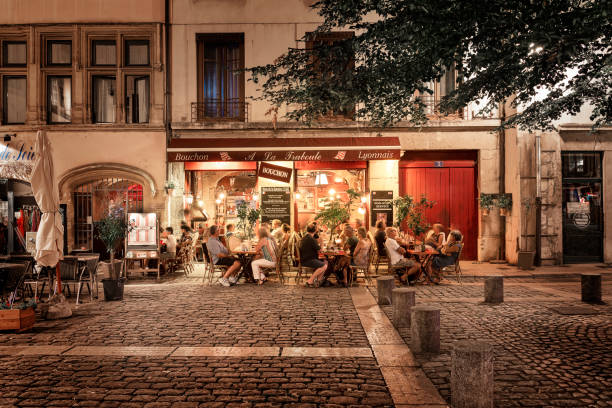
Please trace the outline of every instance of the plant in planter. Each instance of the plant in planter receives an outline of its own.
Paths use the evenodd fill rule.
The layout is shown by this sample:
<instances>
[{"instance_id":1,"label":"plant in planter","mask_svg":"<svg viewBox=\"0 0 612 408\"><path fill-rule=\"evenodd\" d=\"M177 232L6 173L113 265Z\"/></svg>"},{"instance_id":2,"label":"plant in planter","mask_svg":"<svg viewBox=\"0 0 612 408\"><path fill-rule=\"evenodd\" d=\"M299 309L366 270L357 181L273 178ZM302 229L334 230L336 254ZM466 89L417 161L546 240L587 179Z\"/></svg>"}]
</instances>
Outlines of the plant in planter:
<instances>
[{"instance_id":1,"label":"plant in planter","mask_svg":"<svg viewBox=\"0 0 612 408\"><path fill-rule=\"evenodd\" d=\"M166 182L165 189L168 195L172 195L173 192L175 188L175 186L174 182L169 180L169 181Z\"/></svg>"},{"instance_id":2,"label":"plant in planter","mask_svg":"<svg viewBox=\"0 0 612 408\"><path fill-rule=\"evenodd\" d=\"M237 216L239 220L237 225L238 229L242 230L243 239L250 240L254 237L254 227L256 223L259 219L261 214L259 209L250 208L246 201L242 201L237 207Z\"/></svg>"},{"instance_id":3,"label":"plant in planter","mask_svg":"<svg viewBox=\"0 0 612 408\"><path fill-rule=\"evenodd\" d=\"M512 208L512 195L510 194L500 194L497 201L497 205L500 210L500 216L507 216L511 210Z\"/></svg>"},{"instance_id":4,"label":"plant in planter","mask_svg":"<svg viewBox=\"0 0 612 408\"><path fill-rule=\"evenodd\" d=\"M421 237L427 230L429 226L425 217L425 211L431 208L435 205L435 201L428 200L425 195L422 195L420 200L416 200L410 195L396 198L393 202L396 216L395 225L400 229L405 221L405 225L415 238Z\"/></svg>"},{"instance_id":5,"label":"plant in planter","mask_svg":"<svg viewBox=\"0 0 612 408\"><path fill-rule=\"evenodd\" d=\"M121 272L122 262L114 258L115 252L117 248L131 228L123 217L110 215L97 222L97 236L104 244L108 253L110 254L110 262L100 262L102 269L106 269L105 275L109 278L103 279L105 300L121 300L123 296L123 292L124 278L120 276Z\"/></svg>"},{"instance_id":6,"label":"plant in planter","mask_svg":"<svg viewBox=\"0 0 612 408\"><path fill-rule=\"evenodd\" d=\"M360 194L352 189L348 189L347 192L349 199L347 203L337 199L326 199L324 207L316 216L314 220L319 220L322 224L326 226L330 232L329 236L330 242L330 245L333 238L333 233L340 224L350 219L351 213L351 209L355 202L360 199Z\"/></svg>"},{"instance_id":7,"label":"plant in planter","mask_svg":"<svg viewBox=\"0 0 612 408\"><path fill-rule=\"evenodd\" d=\"M480 196L480 207L482 211L482 215L484 216L488 216L491 209L494 205L493 195L491 194L481 193Z\"/></svg>"}]
</instances>

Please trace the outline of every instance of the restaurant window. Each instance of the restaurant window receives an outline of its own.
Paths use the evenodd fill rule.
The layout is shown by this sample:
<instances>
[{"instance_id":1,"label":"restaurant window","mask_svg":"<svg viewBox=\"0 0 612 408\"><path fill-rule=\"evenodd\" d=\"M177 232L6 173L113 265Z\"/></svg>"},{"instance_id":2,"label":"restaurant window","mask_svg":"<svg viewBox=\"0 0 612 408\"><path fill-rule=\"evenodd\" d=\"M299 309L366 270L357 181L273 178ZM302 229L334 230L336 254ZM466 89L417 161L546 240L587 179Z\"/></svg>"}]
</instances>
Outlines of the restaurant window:
<instances>
[{"instance_id":1,"label":"restaurant window","mask_svg":"<svg viewBox=\"0 0 612 408\"><path fill-rule=\"evenodd\" d=\"M246 105L244 99L244 74L242 70L244 66L244 34L202 34L198 36L198 94L197 119L244 120L246 115Z\"/></svg>"},{"instance_id":2,"label":"restaurant window","mask_svg":"<svg viewBox=\"0 0 612 408\"><path fill-rule=\"evenodd\" d=\"M116 82L115 77L109 76L93 76L93 83L92 101L93 111L93 123L114 123L116 118Z\"/></svg>"},{"instance_id":3,"label":"restaurant window","mask_svg":"<svg viewBox=\"0 0 612 408\"><path fill-rule=\"evenodd\" d=\"M72 42L69 40L48 40L47 43L47 65L64 65L64 66L72 64Z\"/></svg>"},{"instance_id":4,"label":"restaurant window","mask_svg":"<svg viewBox=\"0 0 612 408\"><path fill-rule=\"evenodd\" d=\"M27 59L26 46L26 42L18 41L4 41L2 49L2 61L3 66L8 67L21 67L26 66Z\"/></svg>"},{"instance_id":5,"label":"restaurant window","mask_svg":"<svg viewBox=\"0 0 612 408\"><path fill-rule=\"evenodd\" d=\"M345 40L354 36L354 32L338 32L316 33L306 33L306 48L313 50L314 65L321 71L321 75L324 75L328 77L337 77L336 81L343 82L347 72L353 71L355 66L354 53L348 46ZM325 116L335 118L341 118L352 119L354 115L354 105L347 105L328 111ZM317 52L316 49L324 46L325 52ZM323 64L321 58L326 59ZM329 81L333 83L334 78Z\"/></svg>"},{"instance_id":6,"label":"restaurant window","mask_svg":"<svg viewBox=\"0 0 612 408\"><path fill-rule=\"evenodd\" d=\"M146 66L150 64L149 59L149 40L126 40L125 43L125 66Z\"/></svg>"},{"instance_id":7,"label":"restaurant window","mask_svg":"<svg viewBox=\"0 0 612 408\"><path fill-rule=\"evenodd\" d=\"M71 76L49 76L47 80L47 117L49 123L71 123Z\"/></svg>"},{"instance_id":8,"label":"restaurant window","mask_svg":"<svg viewBox=\"0 0 612 408\"><path fill-rule=\"evenodd\" d=\"M92 65L101 66L115 66L117 62L117 58L116 43L114 40L94 40L92 43Z\"/></svg>"},{"instance_id":9,"label":"restaurant window","mask_svg":"<svg viewBox=\"0 0 612 408\"><path fill-rule=\"evenodd\" d=\"M3 88L3 124L21 124L25 123L26 117L26 103L27 81L25 76L5 76L3 79L2 90Z\"/></svg>"},{"instance_id":10,"label":"restaurant window","mask_svg":"<svg viewBox=\"0 0 612 408\"><path fill-rule=\"evenodd\" d=\"M138 76L128 75L126 78L125 92L126 98L125 107L126 123L147 123L149 120L149 76Z\"/></svg>"}]
</instances>

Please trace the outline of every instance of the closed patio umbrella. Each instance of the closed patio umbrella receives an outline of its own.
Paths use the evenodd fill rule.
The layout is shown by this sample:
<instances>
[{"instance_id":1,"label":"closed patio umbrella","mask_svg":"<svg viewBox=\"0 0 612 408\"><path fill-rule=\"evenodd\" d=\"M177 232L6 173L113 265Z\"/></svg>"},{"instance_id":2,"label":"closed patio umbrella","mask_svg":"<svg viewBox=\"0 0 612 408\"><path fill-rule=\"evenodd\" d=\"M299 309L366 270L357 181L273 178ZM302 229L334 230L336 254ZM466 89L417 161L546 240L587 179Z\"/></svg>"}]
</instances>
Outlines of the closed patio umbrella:
<instances>
[{"instance_id":1,"label":"closed patio umbrella","mask_svg":"<svg viewBox=\"0 0 612 408\"><path fill-rule=\"evenodd\" d=\"M61 293L59 260L63 258L63 236L64 232L59 207L59 195L49 143L45 132L38 130L35 149L36 156L31 176L31 186L37 203L42 213L42 217L38 229L36 237L36 248L35 259L40 266L52 267L56 266L58 293Z\"/></svg>"}]
</instances>

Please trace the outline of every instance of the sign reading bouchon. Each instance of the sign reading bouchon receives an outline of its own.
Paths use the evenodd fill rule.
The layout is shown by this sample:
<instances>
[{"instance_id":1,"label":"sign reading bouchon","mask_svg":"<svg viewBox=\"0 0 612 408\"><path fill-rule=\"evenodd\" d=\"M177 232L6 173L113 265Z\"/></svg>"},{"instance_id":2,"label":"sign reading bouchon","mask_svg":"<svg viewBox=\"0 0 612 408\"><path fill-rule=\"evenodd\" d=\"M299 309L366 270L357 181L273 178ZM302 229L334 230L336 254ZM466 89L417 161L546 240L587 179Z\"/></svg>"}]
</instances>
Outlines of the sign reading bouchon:
<instances>
[{"instance_id":1,"label":"sign reading bouchon","mask_svg":"<svg viewBox=\"0 0 612 408\"><path fill-rule=\"evenodd\" d=\"M282 182L289 183L291 179L292 171L294 171L290 168L280 166L264 162L259 163L258 175L259 177L266 178Z\"/></svg>"}]
</instances>

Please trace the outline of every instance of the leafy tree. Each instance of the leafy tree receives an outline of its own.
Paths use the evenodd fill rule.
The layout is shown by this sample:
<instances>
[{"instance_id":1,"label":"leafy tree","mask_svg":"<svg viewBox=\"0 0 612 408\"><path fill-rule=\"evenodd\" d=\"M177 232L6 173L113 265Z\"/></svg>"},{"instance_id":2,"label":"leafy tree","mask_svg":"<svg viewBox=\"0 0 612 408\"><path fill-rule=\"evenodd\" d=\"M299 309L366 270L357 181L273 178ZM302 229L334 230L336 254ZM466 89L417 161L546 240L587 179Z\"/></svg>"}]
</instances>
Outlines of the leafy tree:
<instances>
[{"instance_id":1,"label":"leafy tree","mask_svg":"<svg viewBox=\"0 0 612 408\"><path fill-rule=\"evenodd\" d=\"M290 49L271 64L250 69L255 82L261 84L262 98L269 100L276 109L288 105L288 119L304 121L309 124L331 112L341 111L348 106L356 106L354 116L384 127L408 119L415 125L423 125L427 120L423 98L414 96L432 94L431 81L439 80L447 68L453 66L459 71L457 89L442 99L440 109L444 113L454 112L474 101L483 101L482 112L490 111L506 100L523 107L518 114L507 115L504 125L533 129L552 129L554 121L564 114L574 114L587 104L593 108L591 119L598 126L610 123L612 114L611 2L607 0L379 0L320 0L312 6L324 20L314 34L350 30L356 34L333 42L325 41Z\"/></svg>"},{"instance_id":2,"label":"leafy tree","mask_svg":"<svg viewBox=\"0 0 612 408\"><path fill-rule=\"evenodd\" d=\"M326 198L324 208L319 212L315 218L328 228L331 242L333 234L337 227L344 222L349 220L351 215L351 208L355 202L359 199L359 193L352 189L347 189L348 201L344 201L339 199L330 198Z\"/></svg>"},{"instance_id":3,"label":"leafy tree","mask_svg":"<svg viewBox=\"0 0 612 408\"><path fill-rule=\"evenodd\" d=\"M395 208L396 219L395 224L399 229L405 221L408 230L416 237L418 237L425 232L426 232L429 225L425 217L426 210L431 209L437 202L429 200L423 194L419 200L409 195L404 195L393 200L393 205Z\"/></svg>"},{"instance_id":4,"label":"leafy tree","mask_svg":"<svg viewBox=\"0 0 612 408\"><path fill-rule=\"evenodd\" d=\"M104 244L110 256L110 263L113 264L114 260L114 255L118 245L120 244L125 237L132 229L122 216L109 215L97 222L97 236Z\"/></svg>"}]
</instances>

